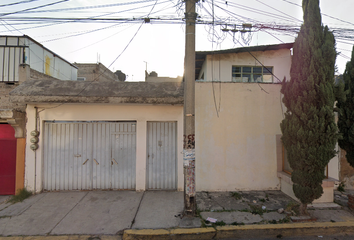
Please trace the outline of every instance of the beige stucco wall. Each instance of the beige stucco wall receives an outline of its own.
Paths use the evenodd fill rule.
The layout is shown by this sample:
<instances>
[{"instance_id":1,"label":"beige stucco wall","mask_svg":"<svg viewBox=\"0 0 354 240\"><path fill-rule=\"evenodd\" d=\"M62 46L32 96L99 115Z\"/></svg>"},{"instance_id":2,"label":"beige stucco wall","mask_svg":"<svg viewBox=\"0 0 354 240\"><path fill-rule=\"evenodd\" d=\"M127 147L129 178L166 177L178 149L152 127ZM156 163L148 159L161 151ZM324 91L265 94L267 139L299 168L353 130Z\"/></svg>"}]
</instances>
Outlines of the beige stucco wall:
<instances>
[{"instance_id":1,"label":"beige stucco wall","mask_svg":"<svg viewBox=\"0 0 354 240\"><path fill-rule=\"evenodd\" d=\"M232 82L232 65L247 66L262 66L251 54L247 52L242 53L216 54L212 55L208 55L206 59L200 72L199 79L200 79L204 72L204 81L212 81ZM279 78L282 81L285 76L288 81L290 79L291 51L288 49L281 49L279 50L262 51L252 52L252 53L263 65L269 67L273 67L273 74ZM274 77L273 82L279 82L279 80Z\"/></svg>"},{"instance_id":2,"label":"beige stucco wall","mask_svg":"<svg viewBox=\"0 0 354 240\"><path fill-rule=\"evenodd\" d=\"M196 87L196 182L198 191L212 191L257 190L280 189L280 184L277 174L276 139L276 134L281 134L280 125L282 118L282 111L280 99L280 84L229 83L219 83L197 82ZM215 104L220 109L217 117Z\"/></svg>"},{"instance_id":3,"label":"beige stucco wall","mask_svg":"<svg viewBox=\"0 0 354 240\"><path fill-rule=\"evenodd\" d=\"M136 191L145 190L146 184L146 147L147 121L177 121L177 140L178 168L177 172L178 180L177 187L179 191L183 190L183 157L182 153L183 149L183 106L173 106L133 105L126 105L76 104L65 104L55 108L51 108L59 105L57 103L52 105L36 105L40 112L43 108L47 108L39 114L40 120L40 132L43 133L43 122L47 120L70 121L137 121L136 150ZM27 138L26 151L25 185L29 190L39 192L42 190L42 180L43 160L42 156L43 148L43 134L40 134L39 147L35 152L30 149L30 138ZM27 132L35 130L35 112L34 105L27 105Z\"/></svg>"}]
</instances>

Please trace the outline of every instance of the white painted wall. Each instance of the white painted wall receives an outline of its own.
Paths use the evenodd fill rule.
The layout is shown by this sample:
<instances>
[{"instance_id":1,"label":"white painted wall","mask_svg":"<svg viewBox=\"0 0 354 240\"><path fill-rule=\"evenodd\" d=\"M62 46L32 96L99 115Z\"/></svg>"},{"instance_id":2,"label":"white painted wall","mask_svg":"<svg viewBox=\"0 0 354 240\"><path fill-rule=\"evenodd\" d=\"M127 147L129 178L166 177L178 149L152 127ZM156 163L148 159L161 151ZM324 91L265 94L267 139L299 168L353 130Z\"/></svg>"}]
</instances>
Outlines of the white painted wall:
<instances>
[{"instance_id":1,"label":"white painted wall","mask_svg":"<svg viewBox=\"0 0 354 240\"><path fill-rule=\"evenodd\" d=\"M221 83L200 82L196 84L196 177L197 191L224 191L247 190L263 190L280 189L280 184L277 174L276 135L281 134L280 125L282 118L282 112L280 98L280 84L231 83ZM217 117L216 106L220 108Z\"/></svg>"},{"instance_id":2,"label":"white painted wall","mask_svg":"<svg viewBox=\"0 0 354 240\"><path fill-rule=\"evenodd\" d=\"M27 105L27 116L28 120L26 125L27 131L25 179L25 185L28 190L39 192L43 189L43 156L43 134L40 134L39 147L35 152L30 149L30 137L29 133L35 129L35 106L37 106L40 112L43 108L47 108L39 114L40 120L39 132L43 132L43 121L51 121L55 120L60 121L137 121L136 138L137 138L136 167L136 190L139 191L145 190L146 186L146 152L147 130L147 121L177 121L177 138L178 168L177 173L178 177L177 190L183 191L183 157L182 153L183 149L183 106L167 106L139 105L115 105L93 104L65 104L55 108L50 108L58 105L56 104L50 105Z\"/></svg>"},{"instance_id":3,"label":"white painted wall","mask_svg":"<svg viewBox=\"0 0 354 240\"><path fill-rule=\"evenodd\" d=\"M208 55L203 65L199 78L200 78L204 72L204 81L212 81L232 82L232 65L247 66L262 66L259 62L247 52L242 53L237 53L220 54ZM291 52L289 49L279 49L281 50L260 51L252 52L253 55L265 66L273 67L273 74L279 78L281 82L285 76L288 81L290 78ZM273 82L276 83L280 81L273 77Z\"/></svg>"}]
</instances>

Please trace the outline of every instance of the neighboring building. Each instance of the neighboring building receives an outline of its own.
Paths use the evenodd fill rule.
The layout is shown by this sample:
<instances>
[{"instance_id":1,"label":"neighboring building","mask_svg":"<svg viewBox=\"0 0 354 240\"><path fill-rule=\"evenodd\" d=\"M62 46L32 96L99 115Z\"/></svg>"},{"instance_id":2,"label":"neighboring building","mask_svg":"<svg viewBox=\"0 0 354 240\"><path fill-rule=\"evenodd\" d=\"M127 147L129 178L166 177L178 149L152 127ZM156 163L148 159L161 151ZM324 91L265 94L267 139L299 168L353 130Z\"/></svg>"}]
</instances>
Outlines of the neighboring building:
<instances>
[{"instance_id":1,"label":"neighboring building","mask_svg":"<svg viewBox=\"0 0 354 240\"><path fill-rule=\"evenodd\" d=\"M17 189L23 188L24 184L25 149L26 127L25 129L26 116L25 111L26 107L26 103L13 103L9 101L9 93L23 82L33 79L49 79L76 80L77 76L77 68L28 36L0 36L0 131L7 134L0 134L0 139L2 146L8 146L2 150L0 157L0 165L2 166L0 172L0 195L5 194L14 194Z\"/></svg>"},{"instance_id":2,"label":"neighboring building","mask_svg":"<svg viewBox=\"0 0 354 240\"><path fill-rule=\"evenodd\" d=\"M183 81L183 77L179 76L175 78L165 77L158 77L158 74L154 71L153 71L148 74L146 70L145 73L145 81L148 82L181 82Z\"/></svg>"},{"instance_id":3,"label":"neighboring building","mask_svg":"<svg viewBox=\"0 0 354 240\"><path fill-rule=\"evenodd\" d=\"M45 190L130 189L139 191L148 189L171 190L183 191L183 81L169 82L171 78L160 78L156 75L147 76L147 82L94 81L89 84L82 81L38 80L26 81L10 93L10 99L13 104L27 104L27 128L33 130L37 125L40 132L39 147L35 152L30 149L31 141L27 138L25 181L28 189L38 192ZM289 171L280 139L281 133L280 126L285 110L281 100L280 82L283 78L290 79L291 51L293 43L239 48L226 50L196 53L196 76L195 105L196 127L196 190L201 191L280 190L292 196L292 185ZM333 178L338 179L338 156L328 164L328 179L324 181L325 195L317 201L324 202L333 201Z\"/></svg>"},{"instance_id":4,"label":"neighboring building","mask_svg":"<svg viewBox=\"0 0 354 240\"><path fill-rule=\"evenodd\" d=\"M183 174L182 157L179 153L183 151L183 88L181 83L119 82L115 81L103 82L63 81L34 80L25 82L11 92L11 100L16 103L27 103L27 129L35 129L37 118L40 123L39 147L35 152L30 149L31 141L27 138L26 155L26 169L25 173L26 185L29 190L39 192L43 190L53 191L61 190L119 189L142 190L151 189L174 190L183 191Z\"/></svg>"},{"instance_id":5,"label":"neighboring building","mask_svg":"<svg viewBox=\"0 0 354 240\"><path fill-rule=\"evenodd\" d=\"M196 127L196 182L198 191L225 191L248 190L281 190L294 198L290 173L286 170L286 161L280 137L281 136L280 123L286 110L282 103L281 86L280 82L285 78L290 80L291 50L293 43L285 44L238 48L226 50L196 53L196 101L195 105ZM330 161L328 169L329 179L325 180L323 185L325 194L317 202L333 202L333 194L334 178L338 180L338 156Z\"/></svg>"},{"instance_id":6,"label":"neighboring building","mask_svg":"<svg viewBox=\"0 0 354 240\"><path fill-rule=\"evenodd\" d=\"M121 81L117 78L119 76L112 72L102 64L100 63L74 63L74 64L78 69L78 76L77 80L88 81Z\"/></svg>"}]
</instances>

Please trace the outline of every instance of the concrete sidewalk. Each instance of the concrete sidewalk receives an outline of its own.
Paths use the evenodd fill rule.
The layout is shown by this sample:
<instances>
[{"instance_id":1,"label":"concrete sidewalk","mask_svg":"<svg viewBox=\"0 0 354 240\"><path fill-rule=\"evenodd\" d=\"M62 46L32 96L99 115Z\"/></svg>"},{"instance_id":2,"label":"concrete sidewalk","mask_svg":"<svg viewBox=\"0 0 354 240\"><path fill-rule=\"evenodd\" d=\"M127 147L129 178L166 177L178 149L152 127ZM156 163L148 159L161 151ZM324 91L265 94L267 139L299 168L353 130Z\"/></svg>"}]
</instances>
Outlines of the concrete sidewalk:
<instances>
[{"instance_id":1,"label":"concrete sidewalk","mask_svg":"<svg viewBox=\"0 0 354 240\"><path fill-rule=\"evenodd\" d=\"M183 192L163 191L148 191L144 192L126 191L73 191L69 192L51 192L35 195L19 203L14 204L6 203L4 195L0 197L0 236L19 236L13 239L34 239L25 236L35 236L39 239L45 238L52 239L125 239L200 239L249 237L258 235L263 236L304 236L310 234L333 234L339 231L346 233L354 233L354 213L345 207L345 195L336 191L336 199L340 199L342 206L336 204L312 206L309 212L318 221L309 223L293 223L288 216L292 212L286 212L287 205L296 202L279 191L257 191L232 193L226 192L201 192L197 194L198 217L194 218L183 217ZM218 220L214 224L205 220L209 218Z\"/></svg>"}]
</instances>

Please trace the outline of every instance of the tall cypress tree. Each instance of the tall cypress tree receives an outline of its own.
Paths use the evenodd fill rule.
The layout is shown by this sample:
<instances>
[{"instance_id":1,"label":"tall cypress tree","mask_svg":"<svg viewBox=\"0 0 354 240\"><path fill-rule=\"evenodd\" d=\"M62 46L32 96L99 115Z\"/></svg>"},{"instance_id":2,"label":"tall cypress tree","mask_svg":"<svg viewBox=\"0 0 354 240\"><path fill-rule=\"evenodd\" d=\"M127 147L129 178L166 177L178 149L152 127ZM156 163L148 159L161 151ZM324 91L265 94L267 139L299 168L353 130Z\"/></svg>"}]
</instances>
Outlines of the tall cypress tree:
<instances>
[{"instance_id":1,"label":"tall cypress tree","mask_svg":"<svg viewBox=\"0 0 354 240\"><path fill-rule=\"evenodd\" d=\"M319 5L319 0L303 0L302 4L304 21L293 47L293 56L290 74L291 78L289 82L283 81L281 92L284 94L283 101L287 109L284 120L280 124L283 135L282 141L287 152L288 161L293 171L291 177L293 184L293 190L295 195L301 202L300 211L302 215L307 215L307 205L322 195L323 191L321 184L325 176L325 167L335 155L335 146L338 136L335 122L333 109L335 100L334 89L334 71L336 55L334 35L329 31L327 26L323 27L321 21L321 17Z\"/></svg>"},{"instance_id":2,"label":"tall cypress tree","mask_svg":"<svg viewBox=\"0 0 354 240\"><path fill-rule=\"evenodd\" d=\"M350 165L354 168L354 45L353 48L351 61L347 62L345 71L343 75L344 89L346 97L340 97L342 96L337 97L338 119L338 127L341 134L342 138L338 140L339 146L346 151L346 158ZM343 88L343 86L339 86L339 89Z\"/></svg>"}]
</instances>

